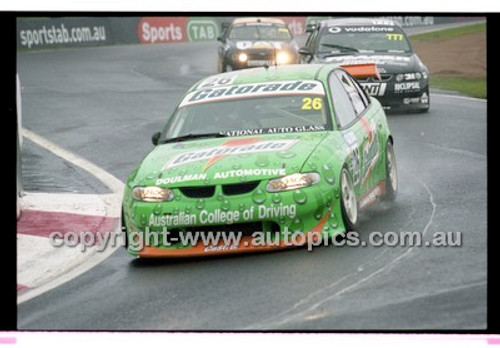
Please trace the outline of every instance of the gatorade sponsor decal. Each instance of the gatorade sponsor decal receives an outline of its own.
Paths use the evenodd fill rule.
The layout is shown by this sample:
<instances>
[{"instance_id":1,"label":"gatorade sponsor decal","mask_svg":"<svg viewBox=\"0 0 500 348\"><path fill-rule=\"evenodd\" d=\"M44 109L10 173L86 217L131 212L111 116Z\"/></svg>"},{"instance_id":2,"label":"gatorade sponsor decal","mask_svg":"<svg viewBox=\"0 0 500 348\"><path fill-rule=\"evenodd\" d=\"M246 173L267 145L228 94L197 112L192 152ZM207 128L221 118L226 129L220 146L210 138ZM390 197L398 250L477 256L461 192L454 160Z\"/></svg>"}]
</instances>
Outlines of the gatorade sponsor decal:
<instances>
[{"instance_id":1,"label":"gatorade sponsor decal","mask_svg":"<svg viewBox=\"0 0 500 348\"><path fill-rule=\"evenodd\" d=\"M290 148L300 140L287 139L279 140L269 140L263 141L258 138L248 138L246 139L237 139L229 140L219 146L211 148L186 152L173 157L165 164L162 170L166 170L174 167L200 161L207 161L203 169L205 170L219 160L227 156L233 155L268 152L284 151Z\"/></svg>"},{"instance_id":2,"label":"gatorade sponsor decal","mask_svg":"<svg viewBox=\"0 0 500 348\"><path fill-rule=\"evenodd\" d=\"M187 94L178 107L182 107L203 102L209 102L249 97L254 97L274 95L324 95L325 93L321 82L310 80L298 80L296 81L270 82L262 83L242 84L228 87L206 88L197 90Z\"/></svg>"}]
</instances>

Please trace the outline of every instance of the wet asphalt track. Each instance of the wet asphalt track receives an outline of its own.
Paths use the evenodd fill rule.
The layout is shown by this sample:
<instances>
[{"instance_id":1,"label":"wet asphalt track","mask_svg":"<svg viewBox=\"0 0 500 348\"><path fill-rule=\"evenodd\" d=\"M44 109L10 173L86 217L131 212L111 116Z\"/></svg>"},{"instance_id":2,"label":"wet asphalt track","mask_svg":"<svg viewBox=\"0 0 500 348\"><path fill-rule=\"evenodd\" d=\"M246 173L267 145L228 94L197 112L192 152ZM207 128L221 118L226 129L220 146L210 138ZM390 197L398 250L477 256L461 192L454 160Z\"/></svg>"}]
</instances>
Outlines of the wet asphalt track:
<instances>
[{"instance_id":1,"label":"wet asphalt track","mask_svg":"<svg viewBox=\"0 0 500 348\"><path fill-rule=\"evenodd\" d=\"M148 261L132 259L124 250L118 250L107 260L81 276L18 307L18 329L91 330L249 330L466 329L484 329L486 325L486 103L432 93L431 113L425 114L389 115L389 121L393 132L400 177L400 193L393 209L378 206L366 214L360 230L362 237L373 231L419 231L424 233L424 240L430 240L435 231L461 231L463 247L451 248L365 247L352 248L320 247L311 252L300 250L201 259ZM185 89L197 80L216 71L215 43L142 46L137 45L30 53L18 55L18 69L23 88L23 118L24 126L100 166L123 181L151 147L150 135L162 127ZM85 178L85 172L53 169L40 184L49 190L52 183L62 183L69 188L63 191L100 192L93 178ZM25 153L32 158L30 178L36 181L36 163L47 160L62 168L57 159L28 143Z\"/></svg>"}]
</instances>

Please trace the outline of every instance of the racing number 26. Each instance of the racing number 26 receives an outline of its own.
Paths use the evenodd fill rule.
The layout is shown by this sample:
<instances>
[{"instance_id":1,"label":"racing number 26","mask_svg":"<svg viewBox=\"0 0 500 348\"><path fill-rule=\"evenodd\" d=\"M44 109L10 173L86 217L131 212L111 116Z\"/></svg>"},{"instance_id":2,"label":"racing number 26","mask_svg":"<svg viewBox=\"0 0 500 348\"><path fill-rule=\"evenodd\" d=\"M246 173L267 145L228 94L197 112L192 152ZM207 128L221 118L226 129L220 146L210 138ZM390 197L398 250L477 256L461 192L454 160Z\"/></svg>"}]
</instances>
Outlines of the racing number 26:
<instances>
[{"instance_id":1,"label":"racing number 26","mask_svg":"<svg viewBox=\"0 0 500 348\"><path fill-rule=\"evenodd\" d=\"M320 98L316 98L304 97L302 100L303 104L301 108L303 110L321 110L322 108L322 99Z\"/></svg>"}]
</instances>

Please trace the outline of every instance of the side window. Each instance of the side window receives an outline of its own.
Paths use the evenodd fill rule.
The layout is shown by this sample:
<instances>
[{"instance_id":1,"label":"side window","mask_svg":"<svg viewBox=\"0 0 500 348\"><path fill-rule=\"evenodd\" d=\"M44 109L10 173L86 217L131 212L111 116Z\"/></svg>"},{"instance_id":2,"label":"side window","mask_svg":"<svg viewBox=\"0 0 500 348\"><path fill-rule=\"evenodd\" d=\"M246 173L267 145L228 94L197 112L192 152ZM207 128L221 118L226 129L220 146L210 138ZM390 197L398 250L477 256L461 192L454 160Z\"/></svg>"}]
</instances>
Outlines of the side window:
<instances>
[{"instance_id":1,"label":"side window","mask_svg":"<svg viewBox=\"0 0 500 348\"><path fill-rule=\"evenodd\" d=\"M334 72L338 77L343 87L346 91L351 101L357 115L359 115L366 109L366 105L364 101L362 96L358 90L355 84L347 73L341 70L338 70Z\"/></svg>"},{"instance_id":2,"label":"side window","mask_svg":"<svg viewBox=\"0 0 500 348\"><path fill-rule=\"evenodd\" d=\"M311 34L308 39L306 43L306 47L312 52L314 53L315 49L315 44L317 40L319 30L316 28Z\"/></svg>"},{"instance_id":3,"label":"side window","mask_svg":"<svg viewBox=\"0 0 500 348\"><path fill-rule=\"evenodd\" d=\"M366 92L359 83L359 82L352 78L352 76L351 75L351 80L354 85L358 91L362 100L365 105L365 109L370 104L370 100Z\"/></svg>"},{"instance_id":4,"label":"side window","mask_svg":"<svg viewBox=\"0 0 500 348\"><path fill-rule=\"evenodd\" d=\"M357 116L354 109L350 98L338 76L337 71L329 75L329 84L331 96L332 102L333 100L334 111L339 127L342 128L349 124L355 120Z\"/></svg>"}]
</instances>

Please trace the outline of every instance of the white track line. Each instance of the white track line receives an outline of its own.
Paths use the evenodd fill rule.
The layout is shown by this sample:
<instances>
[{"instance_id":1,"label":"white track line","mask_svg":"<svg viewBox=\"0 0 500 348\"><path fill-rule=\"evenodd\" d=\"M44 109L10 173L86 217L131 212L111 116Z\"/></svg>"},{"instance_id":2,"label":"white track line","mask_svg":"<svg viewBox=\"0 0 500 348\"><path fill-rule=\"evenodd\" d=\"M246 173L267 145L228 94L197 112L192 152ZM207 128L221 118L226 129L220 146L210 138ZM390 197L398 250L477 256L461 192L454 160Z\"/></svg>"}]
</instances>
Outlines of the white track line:
<instances>
[{"instance_id":1,"label":"white track line","mask_svg":"<svg viewBox=\"0 0 500 348\"><path fill-rule=\"evenodd\" d=\"M123 190L124 186L123 182L122 182L114 176L103 169L71 152L60 147L54 143L23 127L23 135L33 142L46 149L58 156L90 173L103 183L115 193L119 193Z\"/></svg>"},{"instance_id":2,"label":"white track line","mask_svg":"<svg viewBox=\"0 0 500 348\"><path fill-rule=\"evenodd\" d=\"M57 193L58 194L50 193L28 192L22 196L22 206L24 210L33 210L49 212L68 213L74 214L89 215L112 217L120 217L120 211L119 207L114 207L113 204L107 204L105 199L108 198L115 200L116 194L107 194L103 195L93 194Z\"/></svg>"},{"instance_id":3,"label":"white track line","mask_svg":"<svg viewBox=\"0 0 500 348\"><path fill-rule=\"evenodd\" d=\"M456 95L449 94L443 93L433 93L434 95L438 95L441 97L446 97L455 99L459 99L478 102L487 103L487 99L483 99L471 97Z\"/></svg>"},{"instance_id":4,"label":"white track line","mask_svg":"<svg viewBox=\"0 0 500 348\"><path fill-rule=\"evenodd\" d=\"M88 195L31 193L26 196L26 208L35 207L43 200L43 207L50 211L62 211L83 214L111 217L119 217L124 185L121 181L107 171L46 139L27 129L23 128L23 136L65 160L79 167L93 175L110 189L114 193L99 195ZM114 251L120 247L121 243L110 244L103 251L87 250L85 257L88 260L79 264L71 263L60 275L55 275L41 286L27 290L19 295L17 300L18 304L33 298L55 288L89 270L109 257ZM118 223L113 233L120 235L120 224ZM71 202L74 198L75 202Z\"/></svg>"}]
</instances>

